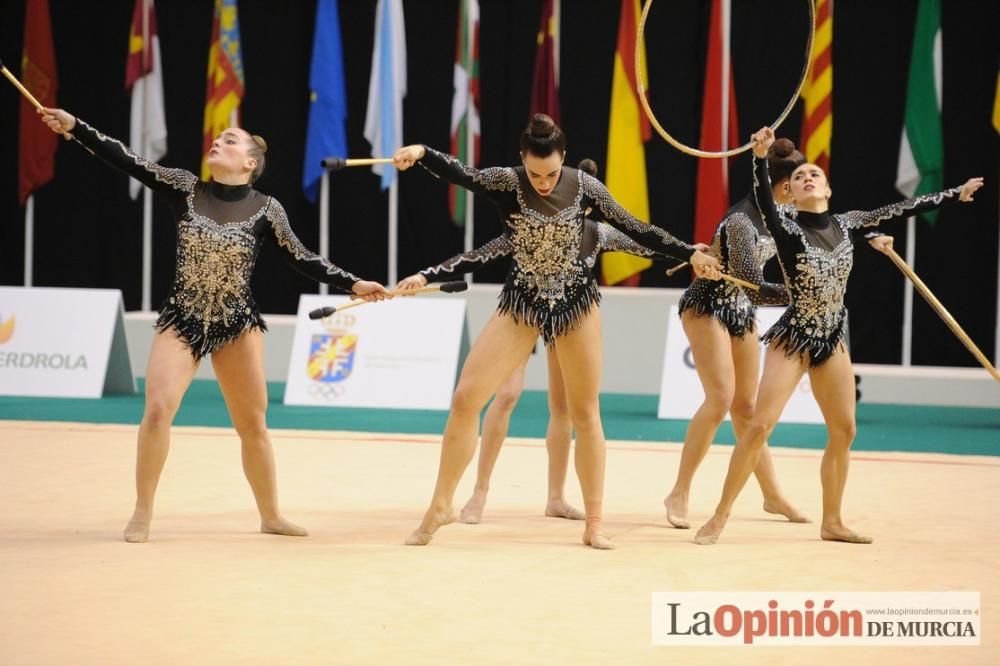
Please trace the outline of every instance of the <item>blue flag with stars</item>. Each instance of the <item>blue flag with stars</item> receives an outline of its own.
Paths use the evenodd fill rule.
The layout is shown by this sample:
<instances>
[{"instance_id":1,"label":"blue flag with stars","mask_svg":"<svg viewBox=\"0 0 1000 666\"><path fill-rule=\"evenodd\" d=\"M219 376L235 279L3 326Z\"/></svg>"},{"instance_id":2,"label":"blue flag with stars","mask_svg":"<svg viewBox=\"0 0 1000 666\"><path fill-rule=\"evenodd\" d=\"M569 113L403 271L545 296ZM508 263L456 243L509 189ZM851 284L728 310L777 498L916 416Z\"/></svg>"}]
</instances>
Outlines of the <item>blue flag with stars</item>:
<instances>
[{"instance_id":1,"label":"blue flag with stars","mask_svg":"<svg viewBox=\"0 0 1000 666\"><path fill-rule=\"evenodd\" d=\"M313 51L310 73L310 100L303 181L303 187L306 197L312 202L316 202L322 173L321 160L326 157L347 157L346 123L347 107L338 6L337 0L318 0Z\"/></svg>"}]
</instances>

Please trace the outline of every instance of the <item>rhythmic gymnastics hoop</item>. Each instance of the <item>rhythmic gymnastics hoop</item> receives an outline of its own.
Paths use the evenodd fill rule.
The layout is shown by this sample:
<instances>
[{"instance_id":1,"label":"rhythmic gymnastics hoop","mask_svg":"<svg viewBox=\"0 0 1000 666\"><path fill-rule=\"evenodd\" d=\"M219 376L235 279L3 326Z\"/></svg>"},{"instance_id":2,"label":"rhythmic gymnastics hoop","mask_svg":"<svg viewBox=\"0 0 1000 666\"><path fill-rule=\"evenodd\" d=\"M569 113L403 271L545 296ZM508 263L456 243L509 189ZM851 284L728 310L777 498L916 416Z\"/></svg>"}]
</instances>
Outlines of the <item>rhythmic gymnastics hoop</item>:
<instances>
[{"instance_id":1,"label":"rhythmic gymnastics hoop","mask_svg":"<svg viewBox=\"0 0 1000 666\"><path fill-rule=\"evenodd\" d=\"M651 124L668 143L684 153L701 158L721 158L733 156L750 149L753 142L748 142L742 146L724 151L706 151L690 147L674 138L662 127L651 108L643 81L642 59L640 46L644 35L645 25L653 0L646 0L641 15L636 37L634 53L638 96L644 111ZM810 18L810 31L805 50L805 61L799 83L793 95L779 117L770 127L777 130L795 105L805 84L809 71L810 57L815 34L815 7L812 0L806 0Z\"/></svg>"}]
</instances>

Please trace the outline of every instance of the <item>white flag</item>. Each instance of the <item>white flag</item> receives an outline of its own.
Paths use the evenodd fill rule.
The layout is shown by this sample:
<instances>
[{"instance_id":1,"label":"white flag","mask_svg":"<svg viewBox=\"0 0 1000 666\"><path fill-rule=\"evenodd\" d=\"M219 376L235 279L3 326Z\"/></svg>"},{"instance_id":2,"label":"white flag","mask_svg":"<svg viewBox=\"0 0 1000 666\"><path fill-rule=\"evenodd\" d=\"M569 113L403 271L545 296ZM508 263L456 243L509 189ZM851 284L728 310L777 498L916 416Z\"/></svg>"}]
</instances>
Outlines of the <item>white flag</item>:
<instances>
[{"instance_id":1,"label":"white flag","mask_svg":"<svg viewBox=\"0 0 1000 666\"><path fill-rule=\"evenodd\" d=\"M126 77L126 89L131 89L130 147L132 151L151 161L157 161L167 153L167 132L165 117L161 60L153 0L136 0L129 40L129 50ZM129 190L131 198L136 199L141 189L141 182L130 178Z\"/></svg>"}]
</instances>

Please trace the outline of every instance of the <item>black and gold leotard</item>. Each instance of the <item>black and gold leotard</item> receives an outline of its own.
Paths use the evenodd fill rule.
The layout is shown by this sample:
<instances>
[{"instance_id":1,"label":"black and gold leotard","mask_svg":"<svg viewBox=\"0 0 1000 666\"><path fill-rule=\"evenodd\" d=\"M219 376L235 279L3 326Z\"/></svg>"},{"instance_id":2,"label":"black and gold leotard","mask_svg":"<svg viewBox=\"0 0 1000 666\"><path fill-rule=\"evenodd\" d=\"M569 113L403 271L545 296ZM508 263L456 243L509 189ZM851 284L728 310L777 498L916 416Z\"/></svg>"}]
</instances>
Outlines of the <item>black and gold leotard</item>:
<instances>
[{"instance_id":1,"label":"black and gold leotard","mask_svg":"<svg viewBox=\"0 0 1000 666\"><path fill-rule=\"evenodd\" d=\"M586 210L591 207L610 224L641 245L662 254L687 261L695 249L652 224L644 224L632 216L613 199L600 181L573 168L562 167L559 181L548 196L540 196L530 184L523 167L474 169L449 156L426 147L425 155L418 163L435 175L488 198L497 206L504 221L504 233L513 261L500 296L499 311L510 315L517 321L537 329L547 344L575 327L599 299L598 284L586 263L587 253L582 243Z\"/></svg>"},{"instance_id":2,"label":"black and gold leotard","mask_svg":"<svg viewBox=\"0 0 1000 666\"><path fill-rule=\"evenodd\" d=\"M939 208L958 199L962 188L953 188L937 193L915 197L871 211L853 211L835 214L800 211L791 206L775 206L766 161L754 157L754 191L762 217L776 244L778 258L789 290L790 304L777 323L762 336L761 340L766 343L774 342L790 357L800 357L814 367L822 364L832 355L843 338L846 309L844 304L847 282L853 263L853 232L861 228L874 227L885 221L897 219Z\"/></svg>"},{"instance_id":3,"label":"black and gold leotard","mask_svg":"<svg viewBox=\"0 0 1000 666\"><path fill-rule=\"evenodd\" d=\"M177 254L174 280L155 325L158 330L175 329L196 359L217 350L251 328L266 330L266 325L250 291L250 279L260 247L265 240L272 242L295 268L309 277L349 292L358 278L305 248L291 229L285 210L277 200L253 189L248 185L231 186L201 181L192 173L183 169L162 167L137 155L119 141L104 135L78 118L71 135L104 161L142 182L168 201L177 217Z\"/></svg>"},{"instance_id":4,"label":"black and gold leotard","mask_svg":"<svg viewBox=\"0 0 1000 666\"><path fill-rule=\"evenodd\" d=\"M761 286L759 291L746 290L731 282L723 280L715 281L697 278L684 293L679 304L680 313L690 311L699 315L715 317L728 331L731 336L740 338L756 329L756 305L785 305L788 301L788 294L784 284L764 282L762 268L776 253L774 241L767 232L758 209L748 196L730 208L714 234L711 254L719 258L722 272Z\"/></svg>"},{"instance_id":5,"label":"black and gold leotard","mask_svg":"<svg viewBox=\"0 0 1000 666\"><path fill-rule=\"evenodd\" d=\"M477 271L513 254L513 247L507 236L501 235L470 251L458 254L436 265L424 269L418 272L429 281L455 278L463 274ZM657 257L657 253L637 243L621 232L607 224L588 218L584 221L585 226L581 243L581 254L584 264L592 273L596 272L598 255L603 252L617 251L643 257Z\"/></svg>"}]
</instances>

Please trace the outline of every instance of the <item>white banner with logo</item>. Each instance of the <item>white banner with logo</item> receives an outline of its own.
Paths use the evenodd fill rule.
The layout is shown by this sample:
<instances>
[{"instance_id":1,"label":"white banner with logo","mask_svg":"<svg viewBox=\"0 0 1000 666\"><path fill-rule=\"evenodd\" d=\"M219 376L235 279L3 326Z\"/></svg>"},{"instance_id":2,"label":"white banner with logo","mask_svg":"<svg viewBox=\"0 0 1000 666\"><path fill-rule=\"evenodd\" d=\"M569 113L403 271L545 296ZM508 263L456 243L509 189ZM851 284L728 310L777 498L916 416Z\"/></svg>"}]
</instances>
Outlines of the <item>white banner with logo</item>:
<instances>
[{"instance_id":1,"label":"white banner with logo","mask_svg":"<svg viewBox=\"0 0 1000 666\"><path fill-rule=\"evenodd\" d=\"M678 306L673 305L670 312L665 349L658 413L659 419L690 419L704 401L704 392L695 368L689 343L681 323ZM807 373L802 379L785 408L780 420L787 423L823 424L823 417L812 393ZM775 323L784 311L784 308L762 307L757 309L757 330L762 333ZM763 372L764 353L766 348L761 345L761 372Z\"/></svg>"},{"instance_id":2,"label":"white banner with logo","mask_svg":"<svg viewBox=\"0 0 1000 666\"><path fill-rule=\"evenodd\" d=\"M122 298L120 290L0 287L0 395L99 398L105 393L135 393L135 385L128 356L124 331Z\"/></svg>"},{"instance_id":3,"label":"white banner with logo","mask_svg":"<svg viewBox=\"0 0 1000 666\"><path fill-rule=\"evenodd\" d=\"M350 299L346 296L301 295L284 399L284 404L448 410L458 373L465 329L465 300L453 297L413 297L368 304L336 313L322 320L310 320L307 313L320 307L345 305Z\"/></svg>"}]
</instances>

